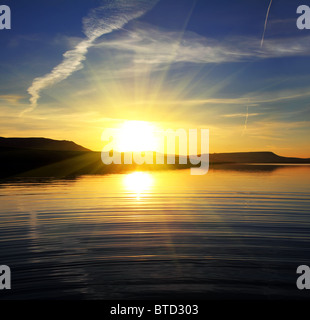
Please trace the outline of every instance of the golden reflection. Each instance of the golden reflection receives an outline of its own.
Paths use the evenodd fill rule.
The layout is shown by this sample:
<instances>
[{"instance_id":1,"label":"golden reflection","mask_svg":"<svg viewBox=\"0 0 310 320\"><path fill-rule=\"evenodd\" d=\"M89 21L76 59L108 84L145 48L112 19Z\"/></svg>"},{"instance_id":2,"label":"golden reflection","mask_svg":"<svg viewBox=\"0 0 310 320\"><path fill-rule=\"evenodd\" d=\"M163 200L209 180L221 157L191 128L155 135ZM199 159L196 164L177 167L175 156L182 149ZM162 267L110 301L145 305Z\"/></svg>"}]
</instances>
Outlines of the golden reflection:
<instances>
[{"instance_id":1,"label":"golden reflection","mask_svg":"<svg viewBox=\"0 0 310 320\"><path fill-rule=\"evenodd\" d=\"M138 200L140 199L141 194L148 192L151 188L154 182L154 178L153 177L150 173L142 172L135 172L125 176L124 181L125 188L130 192L135 193Z\"/></svg>"}]
</instances>

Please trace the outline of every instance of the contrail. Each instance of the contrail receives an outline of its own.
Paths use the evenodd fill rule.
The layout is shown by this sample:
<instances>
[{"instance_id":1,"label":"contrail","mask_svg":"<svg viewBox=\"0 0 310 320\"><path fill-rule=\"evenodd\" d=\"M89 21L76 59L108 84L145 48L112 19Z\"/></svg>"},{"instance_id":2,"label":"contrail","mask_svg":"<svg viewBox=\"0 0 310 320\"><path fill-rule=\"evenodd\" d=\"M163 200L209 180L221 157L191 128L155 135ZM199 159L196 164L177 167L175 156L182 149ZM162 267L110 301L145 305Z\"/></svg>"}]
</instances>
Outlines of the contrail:
<instances>
[{"instance_id":1,"label":"contrail","mask_svg":"<svg viewBox=\"0 0 310 320\"><path fill-rule=\"evenodd\" d=\"M63 54L63 60L60 64L53 68L51 72L43 76L34 79L31 86L27 90L31 97L30 99L31 107L23 111L22 115L35 109L42 90L66 79L73 73L83 68L82 62L86 59L86 55L89 49L93 46L96 39L115 30L122 29L128 22L141 16L151 9L159 0L109 0L102 6L92 9L89 13L83 20L83 31L86 36L87 37L77 44L74 49L68 51Z\"/></svg>"},{"instance_id":2,"label":"contrail","mask_svg":"<svg viewBox=\"0 0 310 320\"><path fill-rule=\"evenodd\" d=\"M243 136L247 129L248 120L249 116L249 105L250 101L248 101L248 105L246 106L247 110L247 112L245 120L244 128L242 133L242 137Z\"/></svg>"},{"instance_id":3,"label":"contrail","mask_svg":"<svg viewBox=\"0 0 310 320\"><path fill-rule=\"evenodd\" d=\"M261 49L262 47L264 42L265 34L267 26L269 14L272 3L273 0L271 0L268 8L265 20L264 29L261 42Z\"/></svg>"}]
</instances>

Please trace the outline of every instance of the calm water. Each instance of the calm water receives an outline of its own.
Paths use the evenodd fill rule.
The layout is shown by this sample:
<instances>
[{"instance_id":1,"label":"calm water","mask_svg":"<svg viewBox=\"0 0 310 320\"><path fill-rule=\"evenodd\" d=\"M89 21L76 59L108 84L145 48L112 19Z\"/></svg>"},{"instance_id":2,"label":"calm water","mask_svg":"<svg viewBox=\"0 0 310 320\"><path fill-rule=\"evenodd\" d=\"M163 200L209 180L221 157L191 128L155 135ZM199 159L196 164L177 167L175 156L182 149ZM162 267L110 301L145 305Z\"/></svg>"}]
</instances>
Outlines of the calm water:
<instances>
[{"instance_id":1,"label":"calm water","mask_svg":"<svg viewBox=\"0 0 310 320\"><path fill-rule=\"evenodd\" d=\"M185 298L216 299L261 298L265 299L286 298L310 298L310 293L296 289L296 268L302 264L310 265L310 166L257 167L249 166L248 171L212 170L205 176L190 176L189 171L142 173L127 175L86 176L70 180L30 179L4 181L0 182L0 264L10 265L12 272L12 291L0 291L0 299L50 298L111 299Z\"/></svg>"}]
</instances>

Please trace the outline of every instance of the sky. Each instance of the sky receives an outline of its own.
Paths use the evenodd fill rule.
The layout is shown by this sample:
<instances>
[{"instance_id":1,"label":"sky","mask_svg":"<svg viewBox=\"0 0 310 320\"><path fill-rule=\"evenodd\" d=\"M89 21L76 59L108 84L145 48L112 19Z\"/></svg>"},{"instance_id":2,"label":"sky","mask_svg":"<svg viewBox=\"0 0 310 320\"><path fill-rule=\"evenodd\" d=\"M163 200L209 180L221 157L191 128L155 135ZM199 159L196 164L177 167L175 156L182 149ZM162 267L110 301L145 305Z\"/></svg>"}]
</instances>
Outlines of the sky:
<instances>
[{"instance_id":1,"label":"sky","mask_svg":"<svg viewBox=\"0 0 310 320\"><path fill-rule=\"evenodd\" d=\"M210 130L210 152L271 151L284 156L310 157L309 139L310 127L310 30L299 30L296 25L298 5L304 4L297 0L272 0L263 41L262 40L270 0L105 0L3 0L2 4L8 5L11 9L12 30L0 30L0 137L44 137L63 140L71 140L93 150L101 151L102 147L101 135L104 129L118 126L126 120L149 121L166 129L183 129L205 128Z\"/></svg>"}]
</instances>

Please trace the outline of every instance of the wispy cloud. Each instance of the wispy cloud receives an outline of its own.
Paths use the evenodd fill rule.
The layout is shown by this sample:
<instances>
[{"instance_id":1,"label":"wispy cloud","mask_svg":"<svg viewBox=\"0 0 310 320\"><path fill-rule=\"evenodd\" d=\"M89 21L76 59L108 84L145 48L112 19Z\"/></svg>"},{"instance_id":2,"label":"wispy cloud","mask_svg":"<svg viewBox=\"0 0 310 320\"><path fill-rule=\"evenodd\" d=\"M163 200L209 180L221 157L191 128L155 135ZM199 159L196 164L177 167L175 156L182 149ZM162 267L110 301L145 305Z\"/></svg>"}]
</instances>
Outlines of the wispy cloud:
<instances>
[{"instance_id":1,"label":"wispy cloud","mask_svg":"<svg viewBox=\"0 0 310 320\"><path fill-rule=\"evenodd\" d=\"M28 88L28 92L31 96L30 100L31 104L31 107L25 110L24 113L33 110L36 106L42 90L46 88L62 81L70 76L74 72L83 68L82 62L84 61L89 48L93 46L96 39L115 30L121 29L128 22L141 16L153 7L157 0L121 0L117 1L106 1L102 6L92 9L88 15L83 20L83 30L86 36L86 38L78 43L73 49L68 51L63 54L63 61L58 65L49 73L43 76L34 79L32 85Z\"/></svg>"},{"instance_id":2,"label":"wispy cloud","mask_svg":"<svg viewBox=\"0 0 310 320\"><path fill-rule=\"evenodd\" d=\"M156 65L168 63L188 62L199 63L220 63L228 60L233 61L237 61L241 52L227 44L221 44L217 41L209 39L192 32L186 31L181 35L178 31L169 31L144 24L139 23L129 32L123 33L106 41L96 44L97 48L111 48L121 51L134 53L134 62L137 64L143 64Z\"/></svg>"},{"instance_id":3,"label":"wispy cloud","mask_svg":"<svg viewBox=\"0 0 310 320\"><path fill-rule=\"evenodd\" d=\"M242 118L246 115L243 113L237 113L233 114L228 114L222 115L222 117L229 118ZM249 117L262 115L262 113L248 113L248 109L247 112L247 118Z\"/></svg>"},{"instance_id":4,"label":"wispy cloud","mask_svg":"<svg viewBox=\"0 0 310 320\"><path fill-rule=\"evenodd\" d=\"M25 97L23 97L19 95L0 95L0 101L2 101L6 103L15 104L19 102L20 100L24 98Z\"/></svg>"},{"instance_id":5,"label":"wispy cloud","mask_svg":"<svg viewBox=\"0 0 310 320\"><path fill-rule=\"evenodd\" d=\"M260 47L258 38L250 37L232 37L220 41L215 39L207 38L192 32L187 31L183 33L180 41L180 32L166 30L138 23L128 32L121 33L114 37L96 44L96 48L110 48L127 53L133 53L133 59L135 64L145 64L155 66L166 64L187 62L192 63L202 63L200 64L213 63L238 62L256 59L275 58L294 56L310 55L310 37L308 36L273 38L264 41L264 49Z\"/></svg>"}]
</instances>

